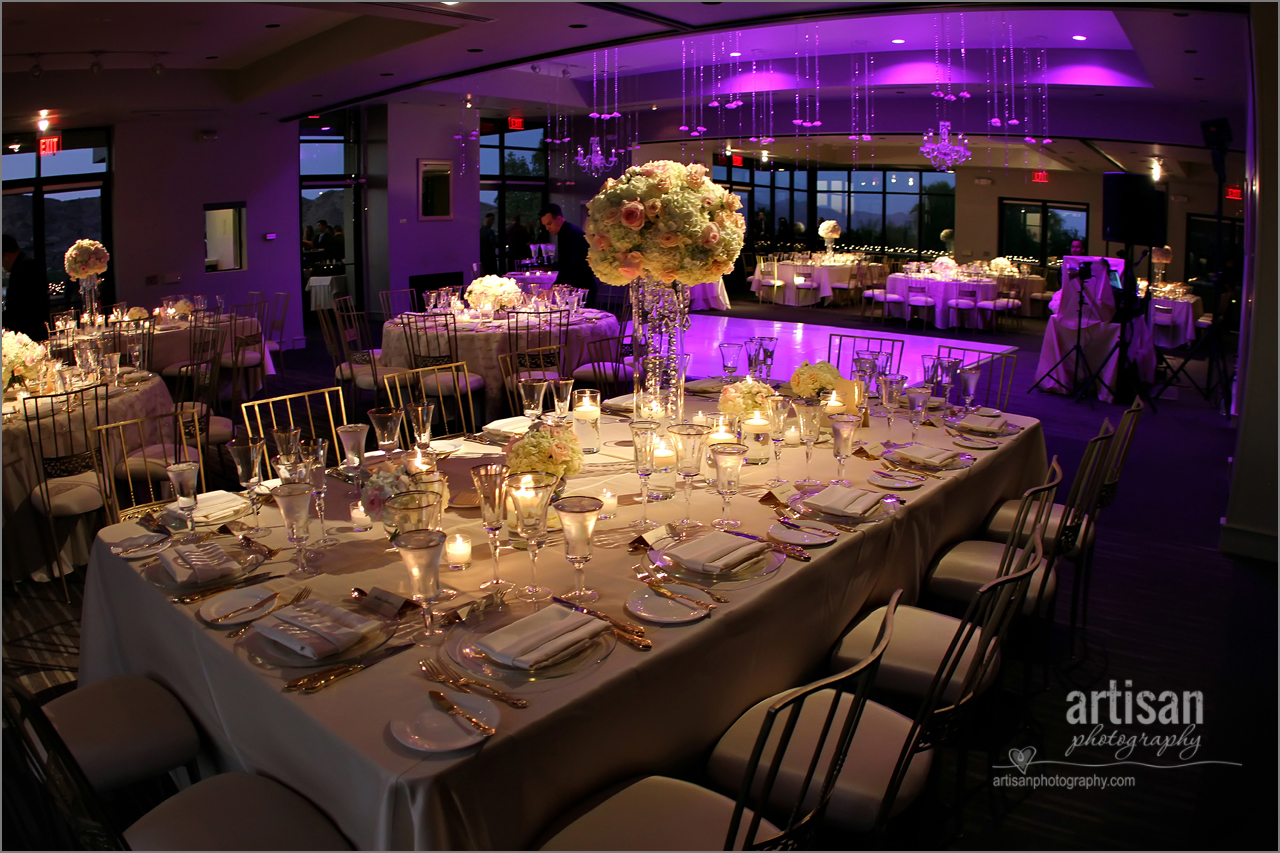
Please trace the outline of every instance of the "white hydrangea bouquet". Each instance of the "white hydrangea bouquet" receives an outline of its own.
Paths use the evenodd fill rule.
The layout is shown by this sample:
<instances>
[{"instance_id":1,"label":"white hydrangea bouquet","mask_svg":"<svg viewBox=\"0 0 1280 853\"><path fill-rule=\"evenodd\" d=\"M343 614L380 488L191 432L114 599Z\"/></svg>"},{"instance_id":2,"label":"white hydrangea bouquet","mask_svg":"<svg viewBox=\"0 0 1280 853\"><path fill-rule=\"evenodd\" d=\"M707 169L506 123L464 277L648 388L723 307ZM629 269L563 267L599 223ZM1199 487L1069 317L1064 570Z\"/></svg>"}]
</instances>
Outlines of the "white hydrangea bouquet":
<instances>
[{"instance_id":1,"label":"white hydrangea bouquet","mask_svg":"<svg viewBox=\"0 0 1280 853\"><path fill-rule=\"evenodd\" d=\"M755 412L767 412L769 408L767 398L775 393L772 387L748 377L740 382L725 386L721 389L718 405L718 411L733 414L743 414Z\"/></svg>"},{"instance_id":2,"label":"white hydrangea bouquet","mask_svg":"<svg viewBox=\"0 0 1280 853\"><path fill-rule=\"evenodd\" d=\"M660 160L628 168L618 180L610 178L589 204L585 232L589 245L588 262L595 275L608 285L623 286L644 275L668 284L678 280L689 285L716 280L730 272L743 246L745 227L740 198L707 179L707 168L699 163L686 166L673 161Z\"/></svg>"},{"instance_id":3,"label":"white hydrangea bouquet","mask_svg":"<svg viewBox=\"0 0 1280 853\"><path fill-rule=\"evenodd\" d=\"M931 267L933 272L939 276L948 277L954 276L957 269L957 264L951 257L943 255L937 258L933 261Z\"/></svg>"},{"instance_id":4,"label":"white hydrangea bouquet","mask_svg":"<svg viewBox=\"0 0 1280 853\"><path fill-rule=\"evenodd\" d=\"M77 280L84 279L92 275L99 275L106 271L110 256L104 246L97 241L82 239L75 242L67 251L64 256L64 266L69 277Z\"/></svg>"},{"instance_id":5,"label":"white hydrangea bouquet","mask_svg":"<svg viewBox=\"0 0 1280 853\"><path fill-rule=\"evenodd\" d=\"M818 231L819 236L825 240L834 240L839 238L843 231L835 220L826 220L820 224Z\"/></svg>"},{"instance_id":6,"label":"white hydrangea bouquet","mask_svg":"<svg viewBox=\"0 0 1280 853\"><path fill-rule=\"evenodd\" d=\"M998 257L989 262L989 268L992 273L998 275L1008 274L1014 270L1014 266L1006 257Z\"/></svg>"},{"instance_id":7,"label":"white hydrangea bouquet","mask_svg":"<svg viewBox=\"0 0 1280 853\"><path fill-rule=\"evenodd\" d=\"M2 375L0 383L6 390L12 386L18 384L35 375L37 364L46 357L43 345L36 343L25 334L4 329L0 343L0 361L2 361Z\"/></svg>"},{"instance_id":8,"label":"white hydrangea bouquet","mask_svg":"<svg viewBox=\"0 0 1280 853\"><path fill-rule=\"evenodd\" d=\"M827 361L821 361L812 364L805 360L795 371L791 377L790 384L793 392L801 398L816 398L821 391L833 389L842 378L836 368Z\"/></svg>"},{"instance_id":9,"label":"white hydrangea bouquet","mask_svg":"<svg viewBox=\"0 0 1280 853\"><path fill-rule=\"evenodd\" d=\"M578 473L582 470L584 459L580 443L572 426L562 426L540 422L534 424L524 435L515 437L504 447L509 473L546 472L562 478Z\"/></svg>"},{"instance_id":10,"label":"white hydrangea bouquet","mask_svg":"<svg viewBox=\"0 0 1280 853\"><path fill-rule=\"evenodd\" d=\"M507 309L521 305L525 296L518 283L511 278L487 275L473 281L466 290L465 297L472 307L493 310Z\"/></svg>"},{"instance_id":11,"label":"white hydrangea bouquet","mask_svg":"<svg viewBox=\"0 0 1280 853\"><path fill-rule=\"evenodd\" d=\"M173 304L173 308L176 315L190 315L194 310L194 305L190 300L182 299Z\"/></svg>"},{"instance_id":12,"label":"white hydrangea bouquet","mask_svg":"<svg viewBox=\"0 0 1280 853\"><path fill-rule=\"evenodd\" d=\"M127 315L127 319L132 320L145 320L150 316L150 312L145 307L135 306L128 310Z\"/></svg>"}]
</instances>

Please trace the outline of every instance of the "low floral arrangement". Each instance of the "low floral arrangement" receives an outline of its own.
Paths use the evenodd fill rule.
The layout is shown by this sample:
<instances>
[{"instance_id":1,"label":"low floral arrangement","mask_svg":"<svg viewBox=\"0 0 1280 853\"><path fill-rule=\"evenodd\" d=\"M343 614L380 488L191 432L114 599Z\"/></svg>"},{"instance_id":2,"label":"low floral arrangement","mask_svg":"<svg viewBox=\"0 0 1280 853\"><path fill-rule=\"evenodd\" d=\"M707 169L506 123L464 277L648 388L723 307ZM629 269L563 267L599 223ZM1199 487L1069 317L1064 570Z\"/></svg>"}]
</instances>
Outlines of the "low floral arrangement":
<instances>
[{"instance_id":1,"label":"low floral arrangement","mask_svg":"<svg viewBox=\"0 0 1280 853\"><path fill-rule=\"evenodd\" d=\"M371 472L361 491L361 502L366 512L373 521L384 520L385 502L393 496L409 491L425 490L425 486L419 483L416 478L425 472L410 469L406 464L384 466ZM441 506L447 505L450 499L449 491L445 480Z\"/></svg>"},{"instance_id":2,"label":"low floral arrangement","mask_svg":"<svg viewBox=\"0 0 1280 853\"><path fill-rule=\"evenodd\" d=\"M1010 272L1014 269L1014 265L1007 258L999 257L992 260L989 264L989 268L991 272L998 275L1002 274L1006 274Z\"/></svg>"},{"instance_id":3,"label":"low floral arrangement","mask_svg":"<svg viewBox=\"0 0 1280 853\"><path fill-rule=\"evenodd\" d=\"M0 361L2 361L2 376L0 382L6 390L10 387L21 383L34 374L36 365L46 356L43 345L36 343L25 334L4 329L0 346Z\"/></svg>"},{"instance_id":4,"label":"low floral arrangement","mask_svg":"<svg viewBox=\"0 0 1280 853\"><path fill-rule=\"evenodd\" d=\"M806 361L796 368L791 378L790 382L793 392L803 398L816 398L821 391L832 389L842 378L836 368L827 361L822 361L812 364Z\"/></svg>"},{"instance_id":5,"label":"low floral arrangement","mask_svg":"<svg viewBox=\"0 0 1280 853\"><path fill-rule=\"evenodd\" d=\"M934 273L943 276L950 276L954 274L957 268L956 262L949 256L943 256L939 257L932 262L931 268Z\"/></svg>"},{"instance_id":6,"label":"low floral arrangement","mask_svg":"<svg viewBox=\"0 0 1280 853\"><path fill-rule=\"evenodd\" d=\"M583 469L584 458L579 440L571 426L564 427L540 422L534 424L524 435L515 437L504 447L509 473L546 472L562 478L578 473Z\"/></svg>"},{"instance_id":7,"label":"low floral arrangement","mask_svg":"<svg viewBox=\"0 0 1280 853\"><path fill-rule=\"evenodd\" d=\"M135 306L129 309L126 315L127 319L132 320L145 320L151 315L146 308L139 306Z\"/></svg>"},{"instance_id":8,"label":"low floral arrangement","mask_svg":"<svg viewBox=\"0 0 1280 853\"><path fill-rule=\"evenodd\" d=\"M465 296L471 307L498 310L519 306L523 302L524 294L516 280L494 275L488 275L473 281L466 290Z\"/></svg>"},{"instance_id":9,"label":"low floral arrangement","mask_svg":"<svg viewBox=\"0 0 1280 853\"><path fill-rule=\"evenodd\" d=\"M774 394L774 388L750 378L735 383L721 388L718 404L718 411L733 414L742 414L754 412L766 412L770 409L766 399Z\"/></svg>"},{"instance_id":10,"label":"low floral arrangement","mask_svg":"<svg viewBox=\"0 0 1280 853\"><path fill-rule=\"evenodd\" d=\"M64 256L64 263L65 269L70 278L78 280L86 278L91 275L99 275L106 271L110 255L101 243L91 240L77 240L67 251Z\"/></svg>"},{"instance_id":11,"label":"low floral arrangement","mask_svg":"<svg viewBox=\"0 0 1280 853\"><path fill-rule=\"evenodd\" d=\"M623 286L644 275L669 284L678 280L687 284L715 281L731 271L744 243L745 225L740 198L707 179L707 168L700 164L685 165L672 161L660 160L628 168L618 180L610 178L589 204L585 232L589 245L588 262L595 275L608 285Z\"/></svg>"},{"instance_id":12,"label":"low floral arrangement","mask_svg":"<svg viewBox=\"0 0 1280 853\"><path fill-rule=\"evenodd\" d=\"M825 240L830 239L837 239L842 235L842 230L836 221L832 220L826 220L820 224L818 231L819 236Z\"/></svg>"},{"instance_id":13,"label":"low floral arrangement","mask_svg":"<svg viewBox=\"0 0 1280 853\"><path fill-rule=\"evenodd\" d=\"M192 302L186 299L182 299L173 304L173 308L176 315L188 315L195 310Z\"/></svg>"}]
</instances>

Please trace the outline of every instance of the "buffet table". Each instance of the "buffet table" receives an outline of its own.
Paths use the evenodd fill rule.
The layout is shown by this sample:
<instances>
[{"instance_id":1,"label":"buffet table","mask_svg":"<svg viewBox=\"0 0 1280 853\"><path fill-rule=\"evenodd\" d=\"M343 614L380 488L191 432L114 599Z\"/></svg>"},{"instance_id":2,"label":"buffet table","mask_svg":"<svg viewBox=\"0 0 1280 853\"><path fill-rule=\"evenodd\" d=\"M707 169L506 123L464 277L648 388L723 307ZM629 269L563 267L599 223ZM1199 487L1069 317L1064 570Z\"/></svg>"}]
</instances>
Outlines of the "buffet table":
<instances>
[{"instance_id":1,"label":"buffet table","mask_svg":"<svg viewBox=\"0 0 1280 853\"><path fill-rule=\"evenodd\" d=\"M980 525L992 506L1041 481L1047 464L1043 432L1034 418L1013 418L1025 428L967 468L924 482L895 516L844 534L829 548L811 548L812 562L785 561L775 573L719 587L731 599L708 618L686 624L646 626L654 650L643 653L620 643L600 662L558 679L502 684L530 703L523 711L498 704L497 734L478 745L448 753L424 754L403 746L390 734L389 721L413 718L431 707L417 660L447 653L437 649L412 649L314 695L281 692L282 684L302 671L255 666L236 643L194 616L197 606L177 606L107 546L139 532L133 523L105 529L95 547L85 595L80 678L87 684L116 673L144 673L175 691L205 733L211 760L220 768L264 773L296 790L329 815L358 849L524 849L565 809L608 785L633 776L663 772L700 755L752 704L811 675L853 618L905 587L904 604L917 599L931 556ZM595 494L602 486L624 495L618 517L597 526L595 557L586 569L587 583L601 592L596 609L634 621L622 602L641 585L633 579L626 526L638 518L636 475L627 471L630 437L622 418L603 419L604 452L568 481L567 494ZM344 521L348 486L333 481L329 495L330 520L341 542L324 552L318 577L305 580L320 600L342 601L353 587L406 589L407 573L378 530L354 534ZM474 594L493 570L476 510L449 510L442 524L448 534L469 533L476 546L468 571L440 573L446 585ZM775 517L758 499L774 465L745 468L744 493L733 499L732 512L748 530L763 534ZM453 490L467 489L466 470L497 458L497 448L471 443L441 465ZM538 580L558 593L570 589L573 579L560 545L548 545L540 559ZM720 514L720 497L699 485L693 495L693 516L709 521ZM530 578L527 554L504 552L503 577L521 583ZM666 523L684 515L680 494L673 501L648 506L650 518ZM260 520L273 528L266 545L286 545L278 511L265 508ZM803 448L784 450L783 476L803 476ZM876 463L854 457L845 474L861 484ZM834 475L829 445L819 445L814 474ZM919 437L926 444L951 447L946 432L926 426ZM887 434L882 418L860 436L877 445ZM290 592L298 583L283 577L264 586ZM910 426L899 416L892 437L906 441ZM266 568L288 570L283 558Z\"/></svg>"},{"instance_id":2,"label":"buffet table","mask_svg":"<svg viewBox=\"0 0 1280 853\"><path fill-rule=\"evenodd\" d=\"M311 294L310 309L313 311L332 308L333 296L346 294L346 275L334 275L332 276L312 276L307 280L306 289Z\"/></svg>"},{"instance_id":3,"label":"buffet table","mask_svg":"<svg viewBox=\"0 0 1280 853\"><path fill-rule=\"evenodd\" d=\"M906 319L909 315L909 307L906 301L909 295L909 285L923 285L926 289L926 294L934 300L935 306L924 310L931 316L937 329L947 329L961 324L961 310L947 306L949 301L958 297L960 289L977 291L977 301L995 300L998 292L998 284L993 280L963 281L925 276L915 276L903 274L894 274L887 277L886 292L902 296L903 301L887 303L889 316ZM979 328L983 325L980 310L976 308L966 310L963 325L967 328Z\"/></svg>"}]
</instances>

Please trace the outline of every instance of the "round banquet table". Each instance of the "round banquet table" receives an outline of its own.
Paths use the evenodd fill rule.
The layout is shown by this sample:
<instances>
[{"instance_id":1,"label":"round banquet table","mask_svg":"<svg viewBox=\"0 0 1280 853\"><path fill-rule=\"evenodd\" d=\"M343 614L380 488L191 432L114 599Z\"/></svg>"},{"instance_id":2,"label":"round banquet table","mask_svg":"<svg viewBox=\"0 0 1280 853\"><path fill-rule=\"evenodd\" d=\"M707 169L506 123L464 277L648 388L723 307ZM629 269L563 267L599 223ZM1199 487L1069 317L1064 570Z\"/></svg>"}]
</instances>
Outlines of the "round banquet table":
<instances>
[{"instance_id":1,"label":"round banquet table","mask_svg":"<svg viewBox=\"0 0 1280 853\"><path fill-rule=\"evenodd\" d=\"M486 412L489 418L497 417L505 402L504 381L498 356L509 352L506 322L499 320L483 326L474 321L458 322L458 360L466 363L468 372L484 377ZM618 336L620 332L617 318L607 311L587 309L571 320L568 329L564 362L565 369L570 372L588 360L587 346L589 341ZM406 337L406 327L398 318L384 323L382 342L382 363L388 366L411 367Z\"/></svg>"},{"instance_id":2,"label":"round banquet table","mask_svg":"<svg viewBox=\"0 0 1280 853\"><path fill-rule=\"evenodd\" d=\"M151 369L157 373L174 364L189 360L191 333L189 323L176 321L158 326L153 336L151 358ZM253 396L262 386L261 376L276 374L269 348L264 348L264 372L246 371L246 396ZM250 334L258 329L258 322L250 317L236 320L234 334ZM224 342L223 353L230 356L233 350L233 335L228 333ZM230 381L230 369L223 368L222 379L225 383ZM230 318L224 314L224 319L218 323L223 327L229 326Z\"/></svg>"},{"instance_id":3,"label":"round banquet table","mask_svg":"<svg viewBox=\"0 0 1280 853\"><path fill-rule=\"evenodd\" d=\"M1032 316L1032 301L1029 296L1033 293L1044 292L1048 289L1044 276L1032 275L1025 276L1015 275L999 275L994 278L1000 291L1014 291L1023 305L1018 313L1022 316Z\"/></svg>"},{"instance_id":4,"label":"round banquet table","mask_svg":"<svg viewBox=\"0 0 1280 853\"><path fill-rule=\"evenodd\" d=\"M713 281L694 285L689 288L690 310L694 311L709 310L728 310L731 306L723 278Z\"/></svg>"},{"instance_id":5,"label":"round banquet table","mask_svg":"<svg viewBox=\"0 0 1280 853\"><path fill-rule=\"evenodd\" d=\"M960 288L976 290L978 301L995 300L999 287L994 280L965 281L901 274L894 274L887 277L886 288L888 293L900 295L904 301L889 303L888 308L890 317L906 318L909 310L906 301L909 294L908 286L924 284L928 296L935 301L932 313L936 329L947 329L959 324L959 310L948 306L948 301L957 298ZM967 328L979 328L982 324L979 310L970 308L964 324Z\"/></svg>"},{"instance_id":6,"label":"round banquet table","mask_svg":"<svg viewBox=\"0 0 1280 853\"><path fill-rule=\"evenodd\" d=\"M558 274L554 271L529 271L527 272L514 272L508 273L506 277L510 278L521 284L541 286L553 284L556 280Z\"/></svg>"},{"instance_id":7,"label":"round banquet table","mask_svg":"<svg viewBox=\"0 0 1280 853\"><path fill-rule=\"evenodd\" d=\"M57 576L56 565L52 562L45 539L45 522L30 500L30 495L39 483L26 422L20 415L3 425L3 508L4 518L2 548L5 579L13 580L32 578L45 581ZM107 415L111 423L125 421L174 411L173 400L164 382L157 376L146 382L110 397L107 404ZM95 533L104 525L104 512L100 511L55 520L54 530L65 563L74 566L87 564Z\"/></svg>"}]
</instances>

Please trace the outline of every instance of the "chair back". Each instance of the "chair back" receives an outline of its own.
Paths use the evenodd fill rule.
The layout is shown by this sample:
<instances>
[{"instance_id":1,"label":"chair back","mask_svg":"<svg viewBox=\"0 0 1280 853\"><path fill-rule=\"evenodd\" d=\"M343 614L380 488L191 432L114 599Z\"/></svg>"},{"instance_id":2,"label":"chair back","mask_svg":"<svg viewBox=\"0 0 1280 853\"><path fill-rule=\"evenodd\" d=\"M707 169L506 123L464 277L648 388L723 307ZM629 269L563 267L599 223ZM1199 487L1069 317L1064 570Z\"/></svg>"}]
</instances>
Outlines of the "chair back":
<instances>
[{"instance_id":1,"label":"chair back","mask_svg":"<svg viewBox=\"0 0 1280 853\"><path fill-rule=\"evenodd\" d=\"M384 379L390 405L400 408L434 402L433 424L438 420L443 426L443 432L432 429L433 438L449 438L474 434L477 430L474 402L465 361L421 367L410 371L388 374ZM402 424L405 434L405 446L411 446L409 418L404 418Z\"/></svg>"},{"instance_id":2,"label":"chair back","mask_svg":"<svg viewBox=\"0 0 1280 853\"><path fill-rule=\"evenodd\" d=\"M7 776L10 766L19 767L46 793L55 813L52 817L69 836L56 839L55 847L88 850L130 850L124 838L114 829L110 817L88 779L46 715L37 699L14 679L5 676L3 683L4 750Z\"/></svg>"},{"instance_id":3,"label":"chair back","mask_svg":"<svg viewBox=\"0 0 1280 853\"><path fill-rule=\"evenodd\" d=\"M166 467L179 462L196 462L199 466L199 488L202 493L206 486L201 448L204 434L199 413L193 409L176 409L172 412L95 426L99 482L110 524L137 517L172 500Z\"/></svg>"},{"instance_id":4,"label":"chair back","mask_svg":"<svg viewBox=\"0 0 1280 853\"><path fill-rule=\"evenodd\" d=\"M298 428L302 430L302 439L329 438L333 448L342 448L335 426L348 423L341 388L335 387L291 394L241 404L242 414L250 436L266 438L269 447L274 447L274 430L278 428Z\"/></svg>"},{"instance_id":5,"label":"chair back","mask_svg":"<svg viewBox=\"0 0 1280 853\"><path fill-rule=\"evenodd\" d=\"M509 403L513 413L519 413L521 409L517 390L520 379L533 378L541 379L553 375L560 375L564 347L557 345L533 348L499 355L499 362Z\"/></svg>"},{"instance_id":6,"label":"chair back","mask_svg":"<svg viewBox=\"0 0 1280 853\"><path fill-rule=\"evenodd\" d=\"M547 347L566 347L567 340L569 312L565 310L547 310L543 311L512 311L507 315L508 353L519 353Z\"/></svg>"},{"instance_id":7,"label":"chair back","mask_svg":"<svg viewBox=\"0 0 1280 853\"><path fill-rule=\"evenodd\" d=\"M807 838L820 823L833 794L882 659L892 639L893 621L902 592L899 588L889 600L872 652L855 666L778 696L768 707L746 768L726 837L725 850L734 849L744 813L749 807L754 812L744 835L743 849L795 849ZM823 724L814 745L805 776L794 796L780 835L756 840L762 817L775 800L772 795L792 737L806 702L823 702ZM825 772L819 772L825 759ZM816 796L811 792L817 782Z\"/></svg>"},{"instance_id":8,"label":"chair back","mask_svg":"<svg viewBox=\"0 0 1280 853\"><path fill-rule=\"evenodd\" d=\"M366 313L355 308L354 301L350 296L334 297L333 302L339 341L343 350L343 360L351 364L370 364L375 361L373 341Z\"/></svg>"},{"instance_id":9,"label":"chair back","mask_svg":"<svg viewBox=\"0 0 1280 853\"><path fill-rule=\"evenodd\" d=\"M384 291L379 294L383 313L384 320L388 320L408 312L420 310L417 291L409 288L392 291Z\"/></svg>"},{"instance_id":10,"label":"chair back","mask_svg":"<svg viewBox=\"0 0 1280 853\"><path fill-rule=\"evenodd\" d=\"M937 349L937 357L958 359L961 363L961 368L979 368L982 372L975 394L975 403L981 401L978 405L991 406L1003 410L1008 407L1016 365L1016 353L998 353L947 345L939 345Z\"/></svg>"},{"instance_id":11,"label":"chair back","mask_svg":"<svg viewBox=\"0 0 1280 853\"><path fill-rule=\"evenodd\" d=\"M96 425L108 422L108 397L106 384L99 384L68 393L31 396L23 399L23 413L42 500L46 508L50 507L50 481L97 470L97 447L91 432Z\"/></svg>"},{"instance_id":12,"label":"chair back","mask_svg":"<svg viewBox=\"0 0 1280 853\"><path fill-rule=\"evenodd\" d=\"M831 266L828 270L830 285L834 288L839 288L846 289L850 286L852 269L846 265L841 265L837 266Z\"/></svg>"},{"instance_id":13,"label":"chair back","mask_svg":"<svg viewBox=\"0 0 1280 853\"><path fill-rule=\"evenodd\" d=\"M265 364L265 345L269 311L268 303L264 300L233 306L230 310L230 330L233 358L233 364L244 367L244 356L250 353L257 353L259 357L259 366Z\"/></svg>"},{"instance_id":14,"label":"chair back","mask_svg":"<svg viewBox=\"0 0 1280 853\"><path fill-rule=\"evenodd\" d=\"M321 308L315 312L319 320L326 349L334 363L335 370L344 362L344 350L340 342L337 326L336 314L332 308Z\"/></svg>"},{"instance_id":15,"label":"chair back","mask_svg":"<svg viewBox=\"0 0 1280 853\"><path fill-rule=\"evenodd\" d=\"M279 348L283 349L286 322L291 294L287 292L276 292L272 298L270 307L268 323L266 333L268 339L276 343Z\"/></svg>"},{"instance_id":16,"label":"chair back","mask_svg":"<svg viewBox=\"0 0 1280 853\"><path fill-rule=\"evenodd\" d=\"M144 319L119 321L114 327L115 351L128 356L131 346L137 346L139 352L138 363L131 365L140 370L150 370L155 328L155 320L150 317Z\"/></svg>"},{"instance_id":17,"label":"chair back","mask_svg":"<svg viewBox=\"0 0 1280 853\"><path fill-rule=\"evenodd\" d=\"M1151 305L1152 311L1152 321L1153 325L1170 326L1173 324L1173 306L1165 305L1153 301Z\"/></svg>"},{"instance_id":18,"label":"chair back","mask_svg":"<svg viewBox=\"0 0 1280 853\"><path fill-rule=\"evenodd\" d=\"M592 368L595 381L606 398L622 393L633 384L634 367L627 364L625 359L633 355L633 343L627 335L594 339L587 342L588 363Z\"/></svg>"},{"instance_id":19,"label":"chair back","mask_svg":"<svg viewBox=\"0 0 1280 853\"><path fill-rule=\"evenodd\" d=\"M1136 398L1131 406L1122 416L1103 468L1103 481L1099 494L1098 507L1103 508L1111 505L1114 499L1120 477L1127 458L1138 422L1145 407L1140 398Z\"/></svg>"},{"instance_id":20,"label":"chair back","mask_svg":"<svg viewBox=\"0 0 1280 853\"><path fill-rule=\"evenodd\" d=\"M628 325L632 318L632 306L629 287L608 285L602 284L597 290L595 307L611 313L618 319L620 334L626 335Z\"/></svg>"},{"instance_id":21,"label":"chair back","mask_svg":"<svg viewBox=\"0 0 1280 853\"><path fill-rule=\"evenodd\" d=\"M1011 571L1015 563L1023 536L1029 525L1031 530L1044 529L1047 525L1053 508L1056 491L1062 480L1063 472L1056 456L1051 461L1045 483L1027 490L1021 498L1014 522L1006 541L1005 549L996 573L996 577L1003 577Z\"/></svg>"},{"instance_id":22,"label":"chair back","mask_svg":"<svg viewBox=\"0 0 1280 853\"><path fill-rule=\"evenodd\" d=\"M220 385L220 373L225 339L230 327L217 325L201 326L193 325L189 332L191 337L188 364L184 366L178 378L175 403L198 403L211 408L217 404Z\"/></svg>"},{"instance_id":23,"label":"chair back","mask_svg":"<svg viewBox=\"0 0 1280 853\"><path fill-rule=\"evenodd\" d=\"M828 361L844 375L853 375L853 361L858 351L891 352L892 372L899 373L905 345L904 340L840 334L831 334L829 338L828 351Z\"/></svg>"},{"instance_id":24,"label":"chair back","mask_svg":"<svg viewBox=\"0 0 1280 853\"><path fill-rule=\"evenodd\" d=\"M1089 441L1075 475L1070 492L1059 520L1059 525L1052 538L1055 547L1050 557L1055 561L1070 552L1078 542L1082 542L1088 533L1087 526L1093 523L1099 497L1105 477L1106 460L1116 433L1105 418L1099 434Z\"/></svg>"},{"instance_id":25,"label":"chair back","mask_svg":"<svg viewBox=\"0 0 1280 853\"><path fill-rule=\"evenodd\" d=\"M457 361L458 342L455 315L449 312L427 314L411 313L402 315L406 347L412 368L418 368L452 363Z\"/></svg>"}]
</instances>

